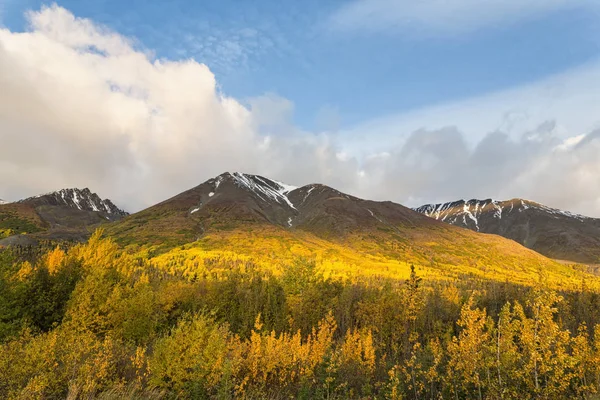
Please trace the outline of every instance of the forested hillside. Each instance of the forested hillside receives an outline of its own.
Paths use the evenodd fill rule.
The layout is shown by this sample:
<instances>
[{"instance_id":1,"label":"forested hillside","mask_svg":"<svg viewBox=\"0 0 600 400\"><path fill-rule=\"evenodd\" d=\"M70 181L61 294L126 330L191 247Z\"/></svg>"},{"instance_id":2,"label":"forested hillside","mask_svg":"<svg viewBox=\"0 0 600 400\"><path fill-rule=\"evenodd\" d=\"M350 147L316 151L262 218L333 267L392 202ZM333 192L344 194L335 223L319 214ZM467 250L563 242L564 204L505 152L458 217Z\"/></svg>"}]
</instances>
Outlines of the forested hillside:
<instances>
[{"instance_id":1,"label":"forested hillside","mask_svg":"<svg viewBox=\"0 0 600 400\"><path fill-rule=\"evenodd\" d=\"M188 254L182 258L190 261L184 269L171 258L131 247L125 250L98 231L86 244L52 249L41 257L28 251L7 250L0 254L0 397L12 399L57 398L219 398L275 398L453 399L594 398L600 386L600 298L592 275L580 274L578 285L558 292L541 268L527 285L470 274L423 280L421 267L414 267L406 278L366 274L329 274L323 264L306 255L283 260L285 268L266 268L252 259L216 253L194 259ZM191 250L179 248L180 256Z\"/></svg>"}]
</instances>

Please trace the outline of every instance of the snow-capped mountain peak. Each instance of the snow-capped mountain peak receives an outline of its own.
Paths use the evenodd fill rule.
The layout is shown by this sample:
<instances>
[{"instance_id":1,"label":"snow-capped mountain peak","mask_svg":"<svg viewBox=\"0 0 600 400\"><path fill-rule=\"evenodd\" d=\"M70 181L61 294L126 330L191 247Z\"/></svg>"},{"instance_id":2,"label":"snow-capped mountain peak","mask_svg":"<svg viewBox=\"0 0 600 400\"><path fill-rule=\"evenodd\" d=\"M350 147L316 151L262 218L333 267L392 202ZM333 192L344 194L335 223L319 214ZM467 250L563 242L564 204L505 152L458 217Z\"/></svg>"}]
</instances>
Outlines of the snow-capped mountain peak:
<instances>
[{"instance_id":1,"label":"snow-capped mountain peak","mask_svg":"<svg viewBox=\"0 0 600 400\"><path fill-rule=\"evenodd\" d=\"M414 208L414 210L433 218L452 224L470 228L480 232L480 219L483 217L499 220L510 215L522 213L530 209L530 213L536 211L545 213L552 218L561 218L566 217L582 221L588 217L549 207L543 205L529 200L521 199L515 199L504 201L499 201L491 199L480 200L476 199L472 199L467 201L461 200L453 202L434 204L427 204L420 207Z\"/></svg>"},{"instance_id":2,"label":"snow-capped mountain peak","mask_svg":"<svg viewBox=\"0 0 600 400\"><path fill-rule=\"evenodd\" d=\"M75 188L70 188L28 198L20 201L22 203L31 204L35 206L49 205L50 206L64 206L84 211L92 211L101 213L113 217L121 217L129 214L115 206L109 199L101 199L96 193L92 193L88 188L81 189Z\"/></svg>"},{"instance_id":3,"label":"snow-capped mountain peak","mask_svg":"<svg viewBox=\"0 0 600 400\"><path fill-rule=\"evenodd\" d=\"M296 187L256 175L247 174L236 172L231 173L226 173L221 175L215 179L215 188L214 190L216 193L220 184L224 179L229 179L233 180L234 184L239 187L247 190L253 193L263 200L268 202L273 200L281 204L283 204L295 210L296 208L287 195L289 193L298 188Z\"/></svg>"},{"instance_id":4,"label":"snow-capped mountain peak","mask_svg":"<svg viewBox=\"0 0 600 400\"><path fill-rule=\"evenodd\" d=\"M596 263L600 258L600 251L595 250L600 242L600 219L592 218L555 208L549 207L533 201L517 198L505 201L488 200L461 200L453 202L437 204L428 204L413 209L416 211L443 222L480 232L500 235L516 241L545 255L562 260L571 260Z\"/></svg>"}]
</instances>

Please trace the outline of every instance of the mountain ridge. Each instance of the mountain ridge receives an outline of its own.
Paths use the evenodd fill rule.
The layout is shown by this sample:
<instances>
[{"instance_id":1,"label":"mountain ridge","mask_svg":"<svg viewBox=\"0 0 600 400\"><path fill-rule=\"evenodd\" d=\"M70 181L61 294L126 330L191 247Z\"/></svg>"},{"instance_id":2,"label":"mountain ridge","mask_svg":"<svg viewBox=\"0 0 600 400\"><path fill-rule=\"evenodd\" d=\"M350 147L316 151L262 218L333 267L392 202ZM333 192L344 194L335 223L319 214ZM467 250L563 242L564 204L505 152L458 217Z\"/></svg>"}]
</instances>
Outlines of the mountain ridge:
<instances>
[{"instance_id":1,"label":"mountain ridge","mask_svg":"<svg viewBox=\"0 0 600 400\"><path fill-rule=\"evenodd\" d=\"M0 204L0 246L21 245L35 245L41 240L61 241L66 240L85 241L89 236L91 230L104 223L116 221L129 214L114 205L111 200L101 198L87 188L81 189L73 188L60 190L27 198L15 202Z\"/></svg>"},{"instance_id":2,"label":"mountain ridge","mask_svg":"<svg viewBox=\"0 0 600 400\"><path fill-rule=\"evenodd\" d=\"M135 219L153 212L163 213L168 212L178 212L180 217L196 221L215 222L224 214L231 214L248 223L269 223L285 228L316 230L333 234L343 234L349 227L358 228L362 226L371 227L375 224L384 224L381 217L389 213L389 206L394 204L396 217L410 225L410 219L415 218L426 224L429 220L401 205L390 202L377 202L361 199L341 192L328 186L314 183L298 187L289 185L257 175L225 172L177 195L133 215ZM204 223L201 232L205 231L207 227Z\"/></svg>"},{"instance_id":3,"label":"mountain ridge","mask_svg":"<svg viewBox=\"0 0 600 400\"><path fill-rule=\"evenodd\" d=\"M439 221L473 230L478 232L496 234L508 238L551 258L578 262L595 264L600 263L600 219L585 216L554 208L529 200L517 198L503 201L488 199L483 200L473 199L467 201L461 200L446 203L428 204L414 208L414 210Z\"/></svg>"},{"instance_id":4,"label":"mountain ridge","mask_svg":"<svg viewBox=\"0 0 600 400\"><path fill-rule=\"evenodd\" d=\"M25 199L19 200L18 203L30 204L35 207L44 205L57 206L65 206L83 211L89 211L98 212L104 214L108 217L122 217L128 215L128 213L120 209L109 199L101 199L96 193L92 193L88 188L81 189L77 188L66 188L60 190L30 197Z\"/></svg>"}]
</instances>

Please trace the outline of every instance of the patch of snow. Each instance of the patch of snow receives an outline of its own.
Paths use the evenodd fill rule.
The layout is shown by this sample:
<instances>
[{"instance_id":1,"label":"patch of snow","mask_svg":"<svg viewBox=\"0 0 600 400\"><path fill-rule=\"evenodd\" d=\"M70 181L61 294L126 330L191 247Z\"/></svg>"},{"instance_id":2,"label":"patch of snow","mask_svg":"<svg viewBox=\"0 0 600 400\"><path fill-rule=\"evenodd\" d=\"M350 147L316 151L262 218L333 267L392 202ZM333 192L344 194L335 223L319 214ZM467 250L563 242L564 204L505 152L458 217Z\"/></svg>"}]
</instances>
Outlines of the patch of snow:
<instances>
[{"instance_id":1,"label":"patch of snow","mask_svg":"<svg viewBox=\"0 0 600 400\"><path fill-rule=\"evenodd\" d=\"M102 204L106 210L107 212L107 213L111 214L112 213L111 209L106 201L103 201Z\"/></svg>"},{"instance_id":2,"label":"patch of snow","mask_svg":"<svg viewBox=\"0 0 600 400\"><path fill-rule=\"evenodd\" d=\"M548 207L540 204L538 204L533 207L543 210L548 213L554 216L554 218L559 218L562 216L576 219L580 221L585 221L583 220L590 218L579 214L572 213L568 211L565 211Z\"/></svg>"},{"instance_id":3,"label":"patch of snow","mask_svg":"<svg viewBox=\"0 0 600 400\"><path fill-rule=\"evenodd\" d=\"M97 212L100 211L93 198L90 198L88 199L89 201L93 211Z\"/></svg>"},{"instance_id":4,"label":"patch of snow","mask_svg":"<svg viewBox=\"0 0 600 400\"><path fill-rule=\"evenodd\" d=\"M302 201L302 205L304 203L309 196L310 194L315 188L314 186L313 186L309 188Z\"/></svg>"},{"instance_id":5,"label":"patch of snow","mask_svg":"<svg viewBox=\"0 0 600 400\"><path fill-rule=\"evenodd\" d=\"M209 198L210 197L214 196L214 192L210 192L209 194Z\"/></svg>"},{"instance_id":6,"label":"patch of snow","mask_svg":"<svg viewBox=\"0 0 600 400\"><path fill-rule=\"evenodd\" d=\"M466 202L463 207L463 211L467 217L468 216L473 222L474 220L476 227L477 231L479 231L478 220L470 211L469 207ZM466 224L465 215L464 217L463 215L463 220L466 226Z\"/></svg>"},{"instance_id":7,"label":"patch of snow","mask_svg":"<svg viewBox=\"0 0 600 400\"><path fill-rule=\"evenodd\" d=\"M494 213L494 217L500 219L502 219L502 213L503 209L502 208L498 203L497 201L492 201L492 203L496 211Z\"/></svg>"},{"instance_id":8,"label":"patch of snow","mask_svg":"<svg viewBox=\"0 0 600 400\"><path fill-rule=\"evenodd\" d=\"M73 200L75 204L79 210L82 210L82 205L81 207L79 199L80 200L78 195L77 190L73 190Z\"/></svg>"},{"instance_id":9,"label":"patch of snow","mask_svg":"<svg viewBox=\"0 0 600 400\"><path fill-rule=\"evenodd\" d=\"M200 208L195 208L189 212L191 213L189 214L192 214L200 210Z\"/></svg>"},{"instance_id":10,"label":"patch of snow","mask_svg":"<svg viewBox=\"0 0 600 400\"><path fill-rule=\"evenodd\" d=\"M271 180L276 183L284 189L283 194L288 193L294 190L298 189L298 187L291 185L286 184L282 182L274 180Z\"/></svg>"},{"instance_id":11,"label":"patch of snow","mask_svg":"<svg viewBox=\"0 0 600 400\"><path fill-rule=\"evenodd\" d=\"M220 176L216 178L215 183L215 188L214 190L216 191L221 183L223 178L221 177L223 176Z\"/></svg>"},{"instance_id":12,"label":"patch of snow","mask_svg":"<svg viewBox=\"0 0 600 400\"><path fill-rule=\"evenodd\" d=\"M384 223L381 219L374 214L370 209L367 209L367 210L371 215L373 217L378 221L382 223Z\"/></svg>"},{"instance_id":13,"label":"patch of snow","mask_svg":"<svg viewBox=\"0 0 600 400\"><path fill-rule=\"evenodd\" d=\"M287 222L289 227L292 227L292 217L288 217L288 221Z\"/></svg>"},{"instance_id":14,"label":"patch of snow","mask_svg":"<svg viewBox=\"0 0 600 400\"><path fill-rule=\"evenodd\" d=\"M240 173L234 172L232 175L235 181L240 187L244 187L253 192L260 198L265 201L269 199L274 200L280 203L282 202L286 204L292 209L296 210L296 208L286 195L289 188L296 188L289 185L283 186L275 181L271 181L276 185L273 185L258 176L251 177Z\"/></svg>"}]
</instances>

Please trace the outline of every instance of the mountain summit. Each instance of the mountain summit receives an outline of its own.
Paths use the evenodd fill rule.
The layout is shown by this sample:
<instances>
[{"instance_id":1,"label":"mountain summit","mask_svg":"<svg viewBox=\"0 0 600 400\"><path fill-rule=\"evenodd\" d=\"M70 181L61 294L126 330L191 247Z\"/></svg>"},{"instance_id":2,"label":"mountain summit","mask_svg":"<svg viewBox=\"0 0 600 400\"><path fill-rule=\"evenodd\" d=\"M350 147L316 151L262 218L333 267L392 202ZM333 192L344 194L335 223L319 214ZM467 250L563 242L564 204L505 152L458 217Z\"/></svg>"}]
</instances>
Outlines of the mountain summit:
<instances>
[{"instance_id":1,"label":"mountain summit","mask_svg":"<svg viewBox=\"0 0 600 400\"><path fill-rule=\"evenodd\" d=\"M160 232L172 232L172 227L179 227L179 232L187 234L190 239L208 231L247 225L272 225L287 229L297 229L327 236L341 237L350 232L372 229L376 226L431 224L429 219L401 205L388 202L376 202L357 198L321 184L311 184L300 187L291 186L262 176L233 172L226 172L176 196L154 206L135 214L118 225L130 232L145 232L154 231L156 235L161 236Z\"/></svg>"},{"instance_id":2,"label":"mountain summit","mask_svg":"<svg viewBox=\"0 0 600 400\"><path fill-rule=\"evenodd\" d=\"M25 199L11 203L0 204L0 246L13 245L29 245L38 243L38 239L63 240L85 240L96 226L105 223L118 220L129 214L115 206L108 198L104 200L88 189L75 189L64 189L54 192Z\"/></svg>"},{"instance_id":3,"label":"mountain summit","mask_svg":"<svg viewBox=\"0 0 600 400\"><path fill-rule=\"evenodd\" d=\"M66 207L83 211L96 212L110 220L116 220L129 214L114 205L110 199L101 199L96 193L92 193L88 188L81 189L75 188L71 189L64 189L46 194L32 197L19 201L19 203L27 204L36 207L50 206L57 207Z\"/></svg>"},{"instance_id":4,"label":"mountain summit","mask_svg":"<svg viewBox=\"0 0 600 400\"><path fill-rule=\"evenodd\" d=\"M471 199L467 201L462 200L446 203L422 205L414 210L437 220L479 232L497 234L516 241L521 244L551 258L587 263L600 263L600 219L592 218L553 208L532 201L521 199L515 199L504 201Z\"/></svg>"}]
</instances>

